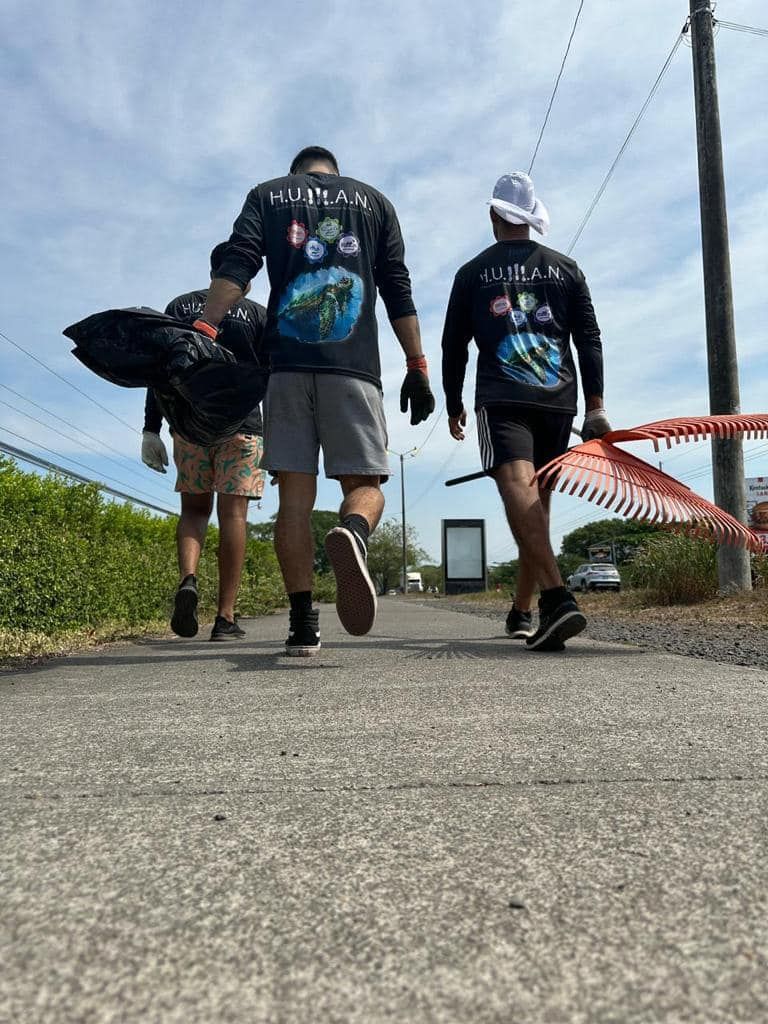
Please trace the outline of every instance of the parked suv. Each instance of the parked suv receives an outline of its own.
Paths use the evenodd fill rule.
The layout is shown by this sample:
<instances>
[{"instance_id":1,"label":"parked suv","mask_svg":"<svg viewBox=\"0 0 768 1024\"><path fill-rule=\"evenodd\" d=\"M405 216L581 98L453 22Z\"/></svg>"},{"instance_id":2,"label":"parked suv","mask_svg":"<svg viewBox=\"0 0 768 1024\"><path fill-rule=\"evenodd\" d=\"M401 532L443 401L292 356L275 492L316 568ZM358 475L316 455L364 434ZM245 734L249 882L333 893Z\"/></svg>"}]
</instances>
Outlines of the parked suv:
<instances>
[{"instance_id":1,"label":"parked suv","mask_svg":"<svg viewBox=\"0 0 768 1024\"><path fill-rule=\"evenodd\" d=\"M579 566L574 573L567 578L567 588L572 591L577 590L584 592L588 590L611 589L618 592L621 587L621 578L615 566L611 564L599 563L590 563Z\"/></svg>"}]
</instances>

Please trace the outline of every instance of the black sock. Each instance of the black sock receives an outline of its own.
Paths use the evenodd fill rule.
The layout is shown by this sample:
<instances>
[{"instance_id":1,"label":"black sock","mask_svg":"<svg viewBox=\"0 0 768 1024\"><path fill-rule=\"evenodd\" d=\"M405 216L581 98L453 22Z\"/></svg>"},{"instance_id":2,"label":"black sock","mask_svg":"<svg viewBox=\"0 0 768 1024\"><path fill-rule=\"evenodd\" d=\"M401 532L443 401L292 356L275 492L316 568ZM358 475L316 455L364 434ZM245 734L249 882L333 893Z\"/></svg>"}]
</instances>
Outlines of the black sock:
<instances>
[{"instance_id":1,"label":"black sock","mask_svg":"<svg viewBox=\"0 0 768 1024\"><path fill-rule=\"evenodd\" d=\"M312 591L303 591L288 594L291 611L296 612L307 612L312 610Z\"/></svg>"},{"instance_id":2,"label":"black sock","mask_svg":"<svg viewBox=\"0 0 768 1024\"><path fill-rule=\"evenodd\" d=\"M362 516L355 514L348 514L342 520L342 525L355 534L364 556L367 555L367 545L370 533L370 527L366 519Z\"/></svg>"},{"instance_id":3,"label":"black sock","mask_svg":"<svg viewBox=\"0 0 768 1024\"><path fill-rule=\"evenodd\" d=\"M564 601L572 599L570 592L563 585L540 591L540 606L551 609L555 608Z\"/></svg>"}]
</instances>

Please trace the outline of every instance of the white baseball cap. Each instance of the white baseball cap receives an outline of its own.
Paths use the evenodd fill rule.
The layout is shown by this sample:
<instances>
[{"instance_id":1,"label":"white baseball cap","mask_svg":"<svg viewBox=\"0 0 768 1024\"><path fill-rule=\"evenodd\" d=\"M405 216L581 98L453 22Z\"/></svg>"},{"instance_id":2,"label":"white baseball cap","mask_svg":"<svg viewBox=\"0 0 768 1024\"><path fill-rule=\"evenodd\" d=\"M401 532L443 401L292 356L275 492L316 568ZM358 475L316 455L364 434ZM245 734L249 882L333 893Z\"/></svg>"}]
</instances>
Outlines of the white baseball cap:
<instances>
[{"instance_id":1,"label":"white baseball cap","mask_svg":"<svg viewBox=\"0 0 768 1024\"><path fill-rule=\"evenodd\" d=\"M532 180L527 174L521 171L515 171L501 176L494 187L492 199L487 202L503 219L512 224L527 224L543 236L547 233L550 221L548 212L541 200L536 197Z\"/></svg>"}]
</instances>

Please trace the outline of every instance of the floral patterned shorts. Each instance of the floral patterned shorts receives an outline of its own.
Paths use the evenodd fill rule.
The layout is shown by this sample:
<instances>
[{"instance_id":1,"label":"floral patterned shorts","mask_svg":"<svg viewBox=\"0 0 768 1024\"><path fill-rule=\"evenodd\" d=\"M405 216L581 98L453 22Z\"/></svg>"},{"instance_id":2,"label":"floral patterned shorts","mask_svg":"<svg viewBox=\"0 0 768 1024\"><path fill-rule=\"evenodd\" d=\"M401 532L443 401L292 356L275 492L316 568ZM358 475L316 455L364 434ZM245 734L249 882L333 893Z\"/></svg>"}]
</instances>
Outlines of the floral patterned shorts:
<instances>
[{"instance_id":1,"label":"floral patterned shorts","mask_svg":"<svg viewBox=\"0 0 768 1024\"><path fill-rule=\"evenodd\" d=\"M241 495L254 499L262 497L264 474L259 465L263 448L262 437L250 434L239 434L210 448L196 445L174 435L174 459L177 469L176 491L191 494L217 493Z\"/></svg>"}]
</instances>

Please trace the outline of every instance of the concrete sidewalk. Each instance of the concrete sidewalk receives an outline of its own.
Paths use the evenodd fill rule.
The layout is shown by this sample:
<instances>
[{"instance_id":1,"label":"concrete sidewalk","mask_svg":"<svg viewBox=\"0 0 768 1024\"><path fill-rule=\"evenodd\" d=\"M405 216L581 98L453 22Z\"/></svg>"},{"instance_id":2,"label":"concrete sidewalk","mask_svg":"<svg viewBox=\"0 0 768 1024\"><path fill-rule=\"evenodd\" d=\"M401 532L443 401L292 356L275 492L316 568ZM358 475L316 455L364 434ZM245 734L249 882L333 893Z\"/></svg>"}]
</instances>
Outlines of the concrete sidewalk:
<instances>
[{"instance_id":1,"label":"concrete sidewalk","mask_svg":"<svg viewBox=\"0 0 768 1024\"><path fill-rule=\"evenodd\" d=\"M343 634L331 608L321 614L324 648L316 660L281 657L287 615L248 622L249 641L231 644L173 640L112 647L0 678L2 718L0 848L0 1021L27 1024L126 1022L289 1024L620 1022L760 1022L768 1019L768 832L767 673L586 641L574 641L564 655L533 655L501 635L503 624L397 599L383 599L374 635L359 640Z\"/></svg>"}]
</instances>

